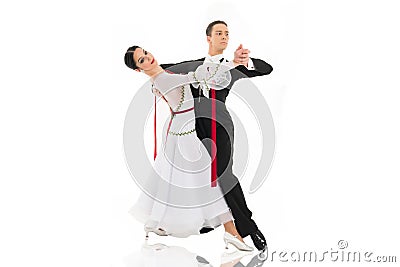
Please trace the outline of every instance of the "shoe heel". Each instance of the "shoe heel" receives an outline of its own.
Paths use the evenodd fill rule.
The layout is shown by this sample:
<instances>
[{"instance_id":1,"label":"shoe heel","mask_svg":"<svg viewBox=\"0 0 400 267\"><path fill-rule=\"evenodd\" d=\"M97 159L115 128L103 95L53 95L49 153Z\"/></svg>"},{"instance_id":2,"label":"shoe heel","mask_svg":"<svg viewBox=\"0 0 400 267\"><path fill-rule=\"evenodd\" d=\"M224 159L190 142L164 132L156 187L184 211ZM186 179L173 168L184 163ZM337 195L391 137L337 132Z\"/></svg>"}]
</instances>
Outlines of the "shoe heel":
<instances>
[{"instance_id":1,"label":"shoe heel","mask_svg":"<svg viewBox=\"0 0 400 267\"><path fill-rule=\"evenodd\" d=\"M226 248L228 247L228 243L232 244L234 246L239 250L244 251L253 251L253 248L247 245L243 242L238 239L237 238L237 237L232 235L228 233L225 233L224 238L224 240L226 244Z\"/></svg>"},{"instance_id":2,"label":"shoe heel","mask_svg":"<svg viewBox=\"0 0 400 267\"><path fill-rule=\"evenodd\" d=\"M225 249L228 249L228 242L229 241L225 240Z\"/></svg>"}]
</instances>

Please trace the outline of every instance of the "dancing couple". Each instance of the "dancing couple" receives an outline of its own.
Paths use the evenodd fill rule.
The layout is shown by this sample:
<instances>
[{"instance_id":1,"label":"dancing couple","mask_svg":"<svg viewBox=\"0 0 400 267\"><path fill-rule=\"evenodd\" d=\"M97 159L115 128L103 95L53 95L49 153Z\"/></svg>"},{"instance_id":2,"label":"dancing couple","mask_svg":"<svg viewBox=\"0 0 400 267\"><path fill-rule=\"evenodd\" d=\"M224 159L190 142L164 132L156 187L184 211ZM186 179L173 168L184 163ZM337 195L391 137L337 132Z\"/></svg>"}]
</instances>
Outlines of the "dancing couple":
<instances>
[{"instance_id":1,"label":"dancing couple","mask_svg":"<svg viewBox=\"0 0 400 267\"><path fill-rule=\"evenodd\" d=\"M125 55L125 63L129 68L142 72L150 77L153 93L163 99L170 107L171 119L163 134L162 151L155 156L154 168L157 174L148 178L150 192L143 192L130 212L145 225L146 237L150 232L166 236L186 237L190 235L207 233L223 223L225 230L224 239L227 248L229 243L240 250L253 251L252 247L244 243L243 238L249 235L258 250L265 250L267 245L265 238L252 218L252 213L247 206L238 178L232 173L232 166L234 135L234 127L232 119L225 105L225 101L233 84L240 78L260 76L270 74L273 68L261 59L249 58L249 50L240 45L236 50L232 61L225 60L223 53L229 42L229 33L227 25L224 21L214 21L205 29L209 48L207 57L175 64L159 64L153 54L138 46L129 47Z\"/></svg>"}]
</instances>

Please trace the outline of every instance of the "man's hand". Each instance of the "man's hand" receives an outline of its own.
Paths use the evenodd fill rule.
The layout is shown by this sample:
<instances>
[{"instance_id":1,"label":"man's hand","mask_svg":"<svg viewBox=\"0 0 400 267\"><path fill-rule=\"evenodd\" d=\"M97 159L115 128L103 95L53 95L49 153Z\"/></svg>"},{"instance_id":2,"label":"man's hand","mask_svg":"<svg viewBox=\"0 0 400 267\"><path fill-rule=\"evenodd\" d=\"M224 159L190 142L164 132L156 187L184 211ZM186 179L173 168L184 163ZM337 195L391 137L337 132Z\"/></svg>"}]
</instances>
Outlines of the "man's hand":
<instances>
[{"instance_id":1,"label":"man's hand","mask_svg":"<svg viewBox=\"0 0 400 267\"><path fill-rule=\"evenodd\" d=\"M247 67L248 66L249 56L250 50L246 49L244 49L242 44L241 43L234 53L234 58L233 63L234 61L235 65L243 65Z\"/></svg>"}]
</instances>

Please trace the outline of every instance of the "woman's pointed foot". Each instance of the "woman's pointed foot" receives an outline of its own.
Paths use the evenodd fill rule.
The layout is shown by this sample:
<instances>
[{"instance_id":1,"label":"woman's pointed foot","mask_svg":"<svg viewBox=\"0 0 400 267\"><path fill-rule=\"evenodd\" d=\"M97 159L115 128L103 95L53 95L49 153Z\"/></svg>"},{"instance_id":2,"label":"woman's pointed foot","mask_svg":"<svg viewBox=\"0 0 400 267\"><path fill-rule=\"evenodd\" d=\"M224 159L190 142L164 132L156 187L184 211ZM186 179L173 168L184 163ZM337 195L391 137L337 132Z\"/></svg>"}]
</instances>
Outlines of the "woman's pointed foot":
<instances>
[{"instance_id":1,"label":"woman's pointed foot","mask_svg":"<svg viewBox=\"0 0 400 267\"><path fill-rule=\"evenodd\" d=\"M152 232L160 236L168 236L168 235L165 230L164 230L160 228L145 226L144 225L144 229L146 233L146 238L147 240L149 236L149 232Z\"/></svg>"},{"instance_id":2,"label":"woman's pointed foot","mask_svg":"<svg viewBox=\"0 0 400 267\"><path fill-rule=\"evenodd\" d=\"M224 241L226 246L226 250L228 248L228 244L232 244L233 245L238 249L242 251L253 251L254 249L238 239L236 236L234 236L227 232L225 232L224 237Z\"/></svg>"}]
</instances>

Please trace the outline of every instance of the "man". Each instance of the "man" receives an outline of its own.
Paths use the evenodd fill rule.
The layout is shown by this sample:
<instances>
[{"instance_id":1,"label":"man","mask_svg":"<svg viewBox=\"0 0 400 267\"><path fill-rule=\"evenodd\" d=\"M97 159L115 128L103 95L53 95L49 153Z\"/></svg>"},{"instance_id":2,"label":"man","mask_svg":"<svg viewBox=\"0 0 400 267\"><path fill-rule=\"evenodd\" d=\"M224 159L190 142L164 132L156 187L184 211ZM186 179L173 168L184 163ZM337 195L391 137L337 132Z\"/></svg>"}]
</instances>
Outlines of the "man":
<instances>
[{"instance_id":1,"label":"man","mask_svg":"<svg viewBox=\"0 0 400 267\"><path fill-rule=\"evenodd\" d=\"M254 244L258 250L266 250L266 240L254 221L251 219L252 213L247 206L242 189L237 177L232 173L232 162L234 131L233 121L225 105L226 98L234 82L241 78L252 77L266 75L272 72L272 67L261 59L249 58L249 50L240 45L234 53L234 58L233 62L229 62L224 58L223 53L228 44L229 38L229 32L226 22L217 20L209 24L206 30L207 40L209 47L208 55L204 58L196 60L183 62L178 64L161 64L162 67L176 73L187 73L194 70L204 62L210 62L237 65L231 72L232 79L229 86L221 90L209 90L209 95L204 95L203 91L198 90L191 86L193 96L195 100L196 128L197 137L204 143L211 156L216 154L212 168L216 173L218 177L218 182L223 192L227 204L230 209L235 220L235 224L239 233L243 238L250 235ZM213 229L203 228L201 233L205 233ZM212 142L216 142L216 151L214 146Z\"/></svg>"}]
</instances>

